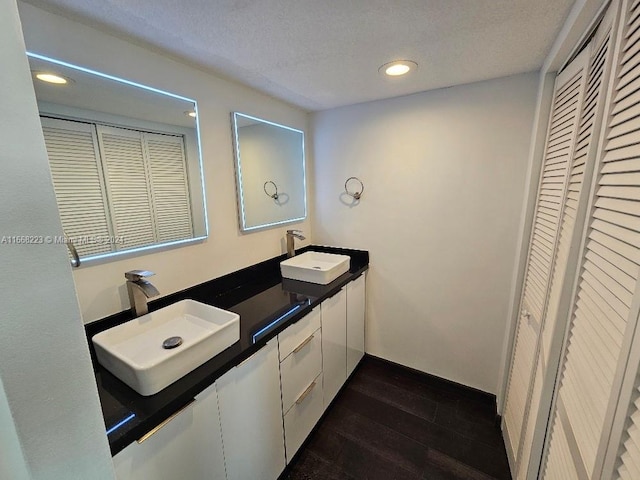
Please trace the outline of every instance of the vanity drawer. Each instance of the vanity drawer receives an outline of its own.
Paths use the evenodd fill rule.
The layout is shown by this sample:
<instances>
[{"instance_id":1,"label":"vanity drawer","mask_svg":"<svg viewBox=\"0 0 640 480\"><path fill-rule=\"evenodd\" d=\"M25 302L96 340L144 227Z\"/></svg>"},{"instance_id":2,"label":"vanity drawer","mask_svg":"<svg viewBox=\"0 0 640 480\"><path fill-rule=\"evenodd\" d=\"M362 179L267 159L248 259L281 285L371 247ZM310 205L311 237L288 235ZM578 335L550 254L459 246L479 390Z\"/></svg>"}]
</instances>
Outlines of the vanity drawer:
<instances>
[{"instance_id":1,"label":"vanity drawer","mask_svg":"<svg viewBox=\"0 0 640 480\"><path fill-rule=\"evenodd\" d=\"M302 398L298 399L284 417L285 442L287 462L288 464L321 417L323 412L323 377L320 373L305 389L306 395Z\"/></svg>"},{"instance_id":2,"label":"vanity drawer","mask_svg":"<svg viewBox=\"0 0 640 480\"><path fill-rule=\"evenodd\" d=\"M282 392L283 412L286 414L316 377L322 372L322 348L321 329L318 329L301 342L301 343L289 356L282 361L280 365L282 388Z\"/></svg>"},{"instance_id":3,"label":"vanity drawer","mask_svg":"<svg viewBox=\"0 0 640 480\"><path fill-rule=\"evenodd\" d=\"M315 332L321 325L321 308L318 306L307 315L294 324L289 327L278 335L280 360L281 362L288 356Z\"/></svg>"}]
</instances>

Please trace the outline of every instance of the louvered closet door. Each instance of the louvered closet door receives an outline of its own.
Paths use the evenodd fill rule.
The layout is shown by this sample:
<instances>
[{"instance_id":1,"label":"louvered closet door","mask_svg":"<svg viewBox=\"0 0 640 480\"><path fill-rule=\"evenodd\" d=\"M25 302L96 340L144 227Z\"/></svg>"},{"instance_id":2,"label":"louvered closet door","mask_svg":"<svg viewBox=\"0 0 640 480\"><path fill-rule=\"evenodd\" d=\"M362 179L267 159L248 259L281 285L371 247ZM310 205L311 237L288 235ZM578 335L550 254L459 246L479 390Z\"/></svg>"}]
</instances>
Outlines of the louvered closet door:
<instances>
[{"instance_id":1,"label":"louvered closet door","mask_svg":"<svg viewBox=\"0 0 640 480\"><path fill-rule=\"evenodd\" d=\"M613 414L618 402L622 378L626 367L638 314L638 277L640 261L640 7L640 1L623 2L623 15L616 54L614 88L610 93L604 140L596 167L597 175L591 206L585 246L582 256L577 289L572 308L552 417L552 431L545 463L544 478L561 480L565 471L578 474L580 478L601 478L606 449L612 426Z\"/></svg>"},{"instance_id":2,"label":"louvered closet door","mask_svg":"<svg viewBox=\"0 0 640 480\"><path fill-rule=\"evenodd\" d=\"M144 133L144 138L148 159L149 172L158 241L165 242L193 237L193 231L185 156L184 140L182 136Z\"/></svg>"},{"instance_id":3,"label":"louvered closet door","mask_svg":"<svg viewBox=\"0 0 640 480\"><path fill-rule=\"evenodd\" d=\"M516 470L516 479L537 478L541 454L550 412L553 389L556 381L558 365L560 361L562 342L566 328L566 320L571 302L573 279L579 258L578 251L583 231L591 184L601 129L606 93L609 82L612 59L614 21L617 16L618 8L615 4L608 9L589 45L585 48L589 53L586 93L584 97L574 151L572 156L565 201L562 213L548 296L542 323L536 358L536 374L525 414L526 421L522 437L521 455Z\"/></svg>"},{"instance_id":4,"label":"louvered closet door","mask_svg":"<svg viewBox=\"0 0 640 480\"><path fill-rule=\"evenodd\" d=\"M624 424L624 432L619 447L616 451L616 459L614 476L611 478L616 478L620 480L636 480L640 478L640 376L636 376L627 415Z\"/></svg>"},{"instance_id":5,"label":"louvered closet door","mask_svg":"<svg viewBox=\"0 0 640 480\"><path fill-rule=\"evenodd\" d=\"M623 480L635 480L640 478L640 331L637 327L633 339L628 367L625 373L622 387L613 424L612 433L606 455L602 478L607 478Z\"/></svg>"},{"instance_id":6,"label":"louvered closet door","mask_svg":"<svg viewBox=\"0 0 640 480\"><path fill-rule=\"evenodd\" d=\"M107 207L98 155L98 149L95 128L92 124L41 117L41 122L59 211L64 232L72 239L83 236L108 237L110 232ZM84 257L111 251L109 243L75 242L79 256Z\"/></svg>"},{"instance_id":7,"label":"louvered closet door","mask_svg":"<svg viewBox=\"0 0 640 480\"><path fill-rule=\"evenodd\" d=\"M112 221L115 235L120 236L123 242L117 245L119 249L126 249L153 244L156 240L150 188L147 181L148 176L143 141L141 132L125 129L98 125L97 129L108 193Z\"/></svg>"},{"instance_id":8,"label":"louvered closet door","mask_svg":"<svg viewBox=\"0 0 640 480\"><path fill-rule=\"evenodd\" d=\"M564 203L568 174L574 146L580 112L585 90L588 52L582 52L557 79L539 188L521 304L521 314L517 327L508 385L504 415L504 428L513 462L518 460L525 412L531 384L537 347L539 327L545 307L550 275L552 269L558 235L558 228Z\"/></svg>"}]
</instances>

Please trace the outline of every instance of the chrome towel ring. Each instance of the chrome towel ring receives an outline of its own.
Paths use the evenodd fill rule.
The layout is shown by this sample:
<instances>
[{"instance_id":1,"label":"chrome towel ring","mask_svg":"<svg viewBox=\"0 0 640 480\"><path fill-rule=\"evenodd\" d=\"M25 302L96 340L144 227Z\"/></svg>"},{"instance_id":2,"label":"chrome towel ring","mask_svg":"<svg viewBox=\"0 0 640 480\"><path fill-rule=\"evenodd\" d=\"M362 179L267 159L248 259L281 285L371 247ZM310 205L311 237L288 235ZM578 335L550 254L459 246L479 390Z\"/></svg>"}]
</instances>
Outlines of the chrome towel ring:
<instances>
[{"instance_id":1,"label":"chrome towel ring","mask_svg":"<svg viewBox=\"0 0 640 480\"><path fill-rule=\"evenodd\" d=\"M345 182L345 190L346 194L352 197L356 200L360 199L365 188L363 182L357 177L353 176L348 178ZM352 193L349 191L348 186L349 182L356 182L360 184L360 190L356 189L356 191Z\"/></svg>"},{"instance_id":2,"label":"chrome towel ring","mask_svg":"<svg viewBox=\"0 0 640 480\"><path fill-rule=\"evenodd\" d=\"M266 181L263 186L264 191L266 195L275 200L278 200L278 188L276 184L272 181ZM275 191L274 193L269 193L267 190L267 186L268 184L272 184Z\"/></svg>"}]
</instances>

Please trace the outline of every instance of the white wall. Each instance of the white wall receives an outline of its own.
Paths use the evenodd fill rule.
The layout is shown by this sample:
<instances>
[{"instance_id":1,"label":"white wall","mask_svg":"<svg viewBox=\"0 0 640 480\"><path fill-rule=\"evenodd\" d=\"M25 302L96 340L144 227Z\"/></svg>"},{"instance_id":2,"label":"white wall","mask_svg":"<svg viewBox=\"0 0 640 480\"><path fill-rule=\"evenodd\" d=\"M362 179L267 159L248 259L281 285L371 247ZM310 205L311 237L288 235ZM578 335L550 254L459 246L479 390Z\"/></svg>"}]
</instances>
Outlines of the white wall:
<instances>
[{"instance_id":1,"label":"white wall","mask_svg":"<svg viewBox=\"0 0 640 480\"><path fill-rule=\"evenodd\" d=\"M84 321L88 322L125 309L129 307L124 282L124 272L133 269L147 269L156 272L153 282L163 295L171 293L225 274L283 253L285 248L283 239L287 226L244 235L239 232L236 199L230 111L238 111L307 131L307 114L303 111L248 88L218 78L149 50L21 2L19 6L27 46L29 50L195 99L198 104L210 231L210 238L204 243L73 270L74 278ZM307 238L300 246L312 241L311 222L307 220L294 226L304 231Z\"/></svg>"},{"instance_id":2,"label":"white wall","mask_svg":"<svg viewBox=\"0 0 640 480\"><path fill-rule=\"evenodd\" d=\"M316 243L368 249L371 263L368 278L367 351L372 354L492 393L496 393L525 181L539 74L533 73L320 112L314 116L315 217L313 229ZM367 187L359 204L353 207L342 193L345 178L356 175Z\"/></svg>"},{"instance_id":3,"label":"white wall","mask_svg":"<svg viewBox=\"0 0 640 480\"><path fill-rule=\"evenodd\" d=\"M0 476L4 479L113 479L113 469L88 349L79 311L65 245L29 244L14 245L0 243L0 290L2 294L2 317L0 330ZM17 235L42 236L62 235L62 230L56 207L53 187L20 27L15 0L0 0L0 59L3 94L0 106L0 143L2 147L0 185L0 237Z\"/></svg>"},{"instance_id":4,"label":"white wall","mask_svg":"<svg viewBox=\"0 0 640 480\"><path fill-rule=\"evenodd\" d=\"M29 474L25 458L22 453L22 449L10 407L4 391L1 380L0 383L0 444L3 448L0 448L0 478L4 479L21 480L29 480Z\"/></svg>"}]
</instances>

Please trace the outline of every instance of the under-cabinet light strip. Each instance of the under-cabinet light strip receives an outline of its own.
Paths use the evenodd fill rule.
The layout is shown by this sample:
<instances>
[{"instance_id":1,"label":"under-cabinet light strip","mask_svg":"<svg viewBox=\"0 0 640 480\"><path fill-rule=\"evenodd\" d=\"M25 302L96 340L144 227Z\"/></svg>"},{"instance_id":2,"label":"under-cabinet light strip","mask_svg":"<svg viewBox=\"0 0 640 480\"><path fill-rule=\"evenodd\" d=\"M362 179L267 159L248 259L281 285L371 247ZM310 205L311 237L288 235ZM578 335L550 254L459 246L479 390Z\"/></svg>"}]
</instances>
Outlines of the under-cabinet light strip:
<instances>
[{"instance_id":1,"label":"under-cabinet light strip","mask_svg":"<svg viewBox=\"0 0 640 480\"><path fill-rule=\"evenodd\" d=\"M106 434L108 435L110 434L124 425L137 416L133 413L118 423L107 430Z\"/></svg>"},{"instance_id":2,"label":"under-cabinet light strip","mask_svg":"<svg viewBox=\"0 0 640 480\"><path fill-rule=\"evenodd\" d=\"M256 341L256 337L260 336L263 333L271 328L283 319L301 307L301 305L297 305L291 309L287 312L254 334L252 338L254 344Z\"/></svg>"}]
</instances>

